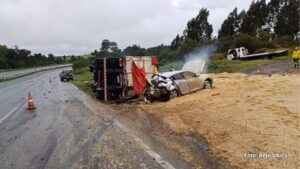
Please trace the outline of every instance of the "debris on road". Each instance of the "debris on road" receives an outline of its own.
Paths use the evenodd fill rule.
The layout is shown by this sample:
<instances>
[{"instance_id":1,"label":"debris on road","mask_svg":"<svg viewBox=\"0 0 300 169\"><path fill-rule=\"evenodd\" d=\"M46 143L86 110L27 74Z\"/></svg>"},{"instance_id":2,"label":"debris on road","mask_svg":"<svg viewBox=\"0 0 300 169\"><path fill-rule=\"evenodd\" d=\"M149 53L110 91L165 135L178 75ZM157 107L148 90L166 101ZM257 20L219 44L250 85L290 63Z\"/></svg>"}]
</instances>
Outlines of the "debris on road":
<instances>
[{"instance_id":1,"label":"debris on road","mask_svg":"<svg viewBox=\"0 0 300 169\"><path fill-rule=\"evenodd\" d=\"M216 92L218 93L213 93L212 96L216 96L220 95L220 92Z\"/></svg>"}]
</instances>

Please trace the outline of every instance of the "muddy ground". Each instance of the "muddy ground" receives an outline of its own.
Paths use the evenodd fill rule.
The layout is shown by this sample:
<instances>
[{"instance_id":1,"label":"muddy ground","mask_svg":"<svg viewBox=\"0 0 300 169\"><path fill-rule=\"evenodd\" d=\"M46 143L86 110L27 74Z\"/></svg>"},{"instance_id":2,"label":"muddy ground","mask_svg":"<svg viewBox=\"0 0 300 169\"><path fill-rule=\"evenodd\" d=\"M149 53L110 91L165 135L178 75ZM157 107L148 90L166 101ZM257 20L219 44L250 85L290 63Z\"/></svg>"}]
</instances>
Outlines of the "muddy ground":
<instances>
[{"instance_id":1,"label":"muddy ground","mask_svg":"<svg viewBox=\"0 0 300 169\"><path fill-rule=\"evenodd\" d=\"M245 73L226 73L214 74L214 80L213 89L199 91L192 94L179 97L167 102L157 102L150 104L145 104L141 102L135 103L130 103L113 106L120 116L128 121L132 121L136 127L144 130L155 138L157 143L173 152L196 168L299 168L300 143L300 131L299 127L300 121L299 115L300 111L299 103L300 97L300 79L299 70L293 69L291 62L282 61L266 65L260 65L255 68L243 71Z\"/></svg>"}]
</instances>

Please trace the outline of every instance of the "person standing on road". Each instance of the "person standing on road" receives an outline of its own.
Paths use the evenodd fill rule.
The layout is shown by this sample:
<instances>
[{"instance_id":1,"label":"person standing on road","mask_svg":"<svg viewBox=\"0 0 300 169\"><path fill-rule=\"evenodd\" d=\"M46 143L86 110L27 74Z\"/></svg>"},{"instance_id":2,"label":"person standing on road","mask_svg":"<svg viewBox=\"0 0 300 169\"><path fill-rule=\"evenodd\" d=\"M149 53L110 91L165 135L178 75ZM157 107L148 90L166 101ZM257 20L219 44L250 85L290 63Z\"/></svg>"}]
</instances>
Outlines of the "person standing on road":
<instances>
[{"instance_id":1,"label":"person standing on road","mask_svg":"<svg viewBox=\"0 0 300 169\"><path fill-rule=\"evenodd\" d=\"M300 49L299 51L298 47L296 47L292 54L292 56L294 63L294 68L299 68L299 63L300 53Z\"/></svg>"}]
</instances>

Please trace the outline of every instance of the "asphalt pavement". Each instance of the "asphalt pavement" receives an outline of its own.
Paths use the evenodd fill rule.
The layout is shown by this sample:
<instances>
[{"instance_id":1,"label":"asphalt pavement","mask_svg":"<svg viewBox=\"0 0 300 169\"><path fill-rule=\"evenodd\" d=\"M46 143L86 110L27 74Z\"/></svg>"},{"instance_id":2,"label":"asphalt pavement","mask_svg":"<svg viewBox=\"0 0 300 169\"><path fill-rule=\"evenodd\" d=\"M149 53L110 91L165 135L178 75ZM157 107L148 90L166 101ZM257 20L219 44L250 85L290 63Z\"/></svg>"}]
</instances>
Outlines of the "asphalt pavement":
<instances>
[{"instance_id":1,"label":"asphalt pavement","mask_svg":"<svg viewBox=\"0 0 300 169\"><path fill-rule=\"evenodd\" d=\"M89 97L72 84L67 82L60 82L58 75L63 69L58 69L36 73L13 81L0 83L0 169L41 169L45 168L54 169L83 168L106 168L110 169L115 168L153 168L157 169L162 168L189 168L176 160L171 161L164 159L164 155L152 150L142 139L134 135L121 123L115 119L105 120L101 117L101 112L106 110L102 109L93 110L87 101ZM33 99L36 109L34 110L27 110L27 97L28 92L32 93Z\"/></svg>"},{"instance_id":2,"label":"asphalt pavement","mask_svg":"<svg viewBox=\"0 0 300 169\"><path fill-rule=\"evenodd\" d=\"M4 72L0 73L0 79L5 79L14 78L22 76L29 74L38 72L47 70L60 68L70 66L70 64L65 64L63 65L59 65L47 66L34 68L30 68L21 70L19 70Z\"/></svg>"}]
</instances>

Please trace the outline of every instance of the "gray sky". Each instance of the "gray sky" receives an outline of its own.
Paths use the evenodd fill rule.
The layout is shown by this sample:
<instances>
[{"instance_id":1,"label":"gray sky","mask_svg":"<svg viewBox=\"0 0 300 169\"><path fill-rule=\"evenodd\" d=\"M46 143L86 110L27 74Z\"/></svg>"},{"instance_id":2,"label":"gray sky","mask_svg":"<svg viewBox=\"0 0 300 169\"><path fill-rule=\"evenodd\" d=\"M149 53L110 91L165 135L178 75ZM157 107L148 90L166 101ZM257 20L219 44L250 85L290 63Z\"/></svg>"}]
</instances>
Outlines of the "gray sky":
<instances>
[{"instance_id":1,"label":"gray sky","mask_svg":"<svg viewBox=\"0 0 300 169\"><path fill-rule=\"evenodd\" d=\"M202 7L208 8L210 12L209 21L213 26L215 36L223 21L234 8L238 6L239 12L243 9L247 9L253 0L149 0L0 0L0 43L12 47L17 44L20 48L25 48L30 50L35 53L41 52L45 54L52 53L56 55L80 54L89 53L95 49L99 49L102 41L104 38L117 42L120 48L124 48L130 45L137 44L143 47L152 47L163 43L170 44L173 38L178 34L182 34L188 20L196 16Z\"/></svg>"}]
</instances>

